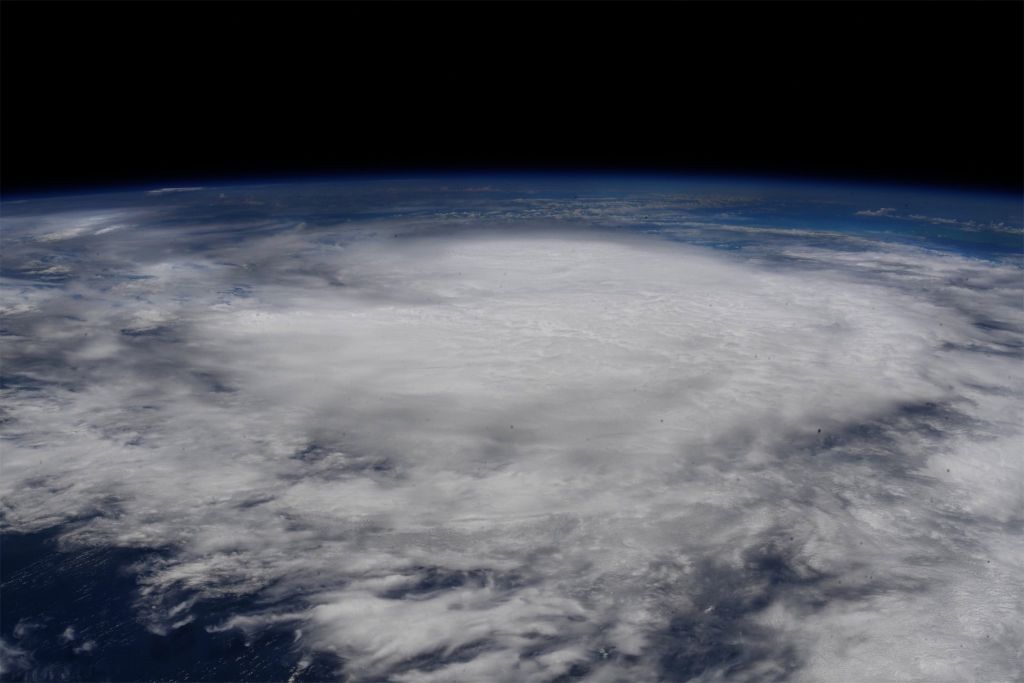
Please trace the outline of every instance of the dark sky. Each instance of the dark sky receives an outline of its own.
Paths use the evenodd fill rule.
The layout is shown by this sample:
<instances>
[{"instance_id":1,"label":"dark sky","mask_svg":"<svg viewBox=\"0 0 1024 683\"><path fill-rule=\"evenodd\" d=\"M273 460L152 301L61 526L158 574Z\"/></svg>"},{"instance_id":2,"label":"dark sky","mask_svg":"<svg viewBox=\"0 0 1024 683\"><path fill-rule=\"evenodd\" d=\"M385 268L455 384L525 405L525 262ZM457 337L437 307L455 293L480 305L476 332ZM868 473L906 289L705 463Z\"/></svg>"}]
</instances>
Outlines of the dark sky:
<instances>
[{"instance_id":1,"label":"dark sky","mask_svg":"<svg viewBox=\"0 0 1024 683\"><path fill-rule=\"evenodd\" d=\"M1022 180L1022 35L1023 3L557 3L110 3L32 3L8 0L2 4L2 187L5 192L320 173L425 169L637 169L851 178L1018 189Z\"/></svg>"}]
</instances>

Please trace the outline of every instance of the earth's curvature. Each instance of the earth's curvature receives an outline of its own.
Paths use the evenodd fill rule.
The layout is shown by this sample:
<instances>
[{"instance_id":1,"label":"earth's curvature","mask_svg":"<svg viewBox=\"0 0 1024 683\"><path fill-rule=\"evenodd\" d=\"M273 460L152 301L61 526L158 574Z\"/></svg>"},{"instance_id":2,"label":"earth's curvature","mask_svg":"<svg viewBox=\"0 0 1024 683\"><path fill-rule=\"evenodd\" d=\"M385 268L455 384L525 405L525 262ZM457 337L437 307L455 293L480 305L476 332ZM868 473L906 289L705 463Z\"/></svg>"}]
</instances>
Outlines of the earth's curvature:
<instances>
[{"instance_id":1,"label":"earth's curvature","mask_svg":"<svg viewBox=\"0 0 1024 683\"><path fill-rule=\"evenodd\" d=\"M882 188L650 178L524 176L267 184L4 201L2 209L2 655L5 680L697 681L1009 681L1024 677L1024 298L1021 197Z\"/></svg>"}]
</instances>

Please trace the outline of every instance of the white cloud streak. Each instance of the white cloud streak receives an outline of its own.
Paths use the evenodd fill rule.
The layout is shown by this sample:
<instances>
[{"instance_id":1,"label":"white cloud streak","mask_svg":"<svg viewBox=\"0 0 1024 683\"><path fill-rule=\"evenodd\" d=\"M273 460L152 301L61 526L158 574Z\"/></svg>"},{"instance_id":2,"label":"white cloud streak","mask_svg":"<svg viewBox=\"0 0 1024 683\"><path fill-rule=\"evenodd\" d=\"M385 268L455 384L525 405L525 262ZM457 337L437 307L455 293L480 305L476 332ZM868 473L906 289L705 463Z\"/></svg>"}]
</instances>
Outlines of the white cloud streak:
<instances>
[{"instance_id":1,"label":"white cloud streak","mask_svg":"<svg viewBox=\"0 0 1024 683\"><path fill-rule=\"evenodd\" d=\"M870 217L884 217L907 221L929 223L935 225L947 226L968 232L979 232L983 231L1013 234L1024 234L1024 229L1019 225L1010 224L1005 221L989 221L985 222L969 219L964 219L916 214L900 214L893 208L882 208L875 210L864 210L856 211L854 215Z\"/></svg>"},{"instance_id":2,"label":"white cloud streak","mask_svg":"<svg viewBox=\"0 0 1024 683\"><path fill-rule=\"evenodd\" d=\"M193 187L170 187L151 190L146 192L147 195L153 195L157 196L162 195L186 193L200 191L206 188L199 186Z\"/></svg>"}]
</instances>

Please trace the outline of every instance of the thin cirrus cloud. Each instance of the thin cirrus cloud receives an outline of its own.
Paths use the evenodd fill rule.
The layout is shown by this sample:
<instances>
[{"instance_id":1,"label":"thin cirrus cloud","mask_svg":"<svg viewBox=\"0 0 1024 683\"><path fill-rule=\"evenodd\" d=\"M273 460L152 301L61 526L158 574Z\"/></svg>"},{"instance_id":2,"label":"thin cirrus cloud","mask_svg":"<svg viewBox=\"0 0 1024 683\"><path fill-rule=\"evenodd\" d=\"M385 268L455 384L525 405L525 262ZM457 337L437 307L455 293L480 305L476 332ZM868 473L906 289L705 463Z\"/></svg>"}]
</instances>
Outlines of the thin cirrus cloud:
<instances>
[{"instance_id":1,"label":"thin cirrus cloud","mask_svg":"<svg viewBox=\"0 0 1024 683\"><path fill-rule=\"evenodd\" d=\"M1005 221L982 221L925 215L916 213L910 214L898 214L894 208L880 208L876 210L867 209L856 211L854 215L869 217L884 217L902 220L927 223L952 227L969 232L987 231L1014 234L1024 234L1024 229L1018 224L1012 224Z\"/></svg>"},{"instance_id":2,"label":"thin cirrus cloud","mask_svg":"<svg viewBox=\"0 0 1024 683\"><path fill-rule=\"evenodd\" d=\"M253 223L240 240L238 226L169 224L105 235L114 218L87 223L59 287L6 282L4 356L8 375L2 491L6 529L27 532L64 525L62 544L160 549L136 564L136 614L153 633L173 633L200 606L228 596L258 598L224 614L215 628L253 634L276 628L294 629L298 672L319 652L335 653L353 679L547 681L564 674L592 680L795 679L1005 680L1020 675L1022 523L1020 268L866 240L811 247L774 234L754 256L542 220L530 224L432 224L424 218L317 226ZM11 263L46 263L50 222L26 225L6 257Z\"/></svg>"},{"instance_id":3,"label":"thin cirrus cloud","mask_svg":"<svg viewBox=\"0 0 1024 683\"><path fill-rule=\"evenodd\" d=\"M206 188L199 186L193 187L173 187L161 188L147 191L146 195L157 195L176 194L201 191Z\"/></svg>"}]
</instances>

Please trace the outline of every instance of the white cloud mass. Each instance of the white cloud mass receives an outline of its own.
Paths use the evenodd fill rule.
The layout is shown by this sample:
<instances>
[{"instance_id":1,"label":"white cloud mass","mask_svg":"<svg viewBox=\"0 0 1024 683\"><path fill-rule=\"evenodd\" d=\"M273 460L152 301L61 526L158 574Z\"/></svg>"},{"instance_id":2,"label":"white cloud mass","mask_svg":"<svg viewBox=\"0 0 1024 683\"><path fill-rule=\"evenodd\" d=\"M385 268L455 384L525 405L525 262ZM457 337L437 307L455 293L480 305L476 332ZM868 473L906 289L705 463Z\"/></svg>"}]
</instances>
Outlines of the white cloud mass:
<instances>
[{"instance_id":1,"label":"white cloud mass","mask_svg":"<svg viewBox=\"0 0 1024 683\"><path fill-rule=\"evenodd\" d=\"M62 545L161 548L136 566L135 611L154 633L167 633L186 622L196 605L224 596L254 596L247 609L224 614L220 627L250 634L281 627L294 628L296 653L334 652L352 681L551 681L564 674L592 681L836 680L999 681L1024 676L1024 474L1021 273L1019 266L883 243L779 241L770 250L732 252L550 221L474 225L370 220L339 225L163 225L105 234L123 218L107 214L58 232L49 220L15 225L4 245L16 274L64 263L74 275L55 284L7 276L2 292L4 373L3 520L9 532L63 527ZM71 242L79 252L72 260L46 250Z\"/></svg>"}]
</instances>

